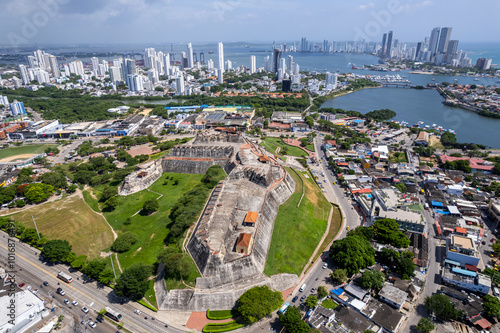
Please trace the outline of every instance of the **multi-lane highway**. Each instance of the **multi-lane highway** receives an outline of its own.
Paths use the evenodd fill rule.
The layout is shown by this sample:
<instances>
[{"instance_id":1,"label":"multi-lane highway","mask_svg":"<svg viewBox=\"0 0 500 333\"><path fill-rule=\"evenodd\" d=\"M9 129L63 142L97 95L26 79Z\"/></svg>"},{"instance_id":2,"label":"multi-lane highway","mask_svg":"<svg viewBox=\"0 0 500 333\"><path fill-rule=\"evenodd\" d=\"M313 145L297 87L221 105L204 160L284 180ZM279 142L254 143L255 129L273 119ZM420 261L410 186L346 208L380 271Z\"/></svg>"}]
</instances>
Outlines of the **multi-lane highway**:
<instances>
[{"instance_id":1,"label":"multi-lane highway","mask_svg":"<svg viewBox=\"0 0 500 333\"><path fill-rule=\"evenodd\" d=\"M90 309L89 315L94 321L98 311L105 307L109 307L122 314L125 328L133 332L167 332L178 333L183 331L170 327L166 328L167 323L163 322L158 319L153 320L155 313L141 306L139 310L143 312L139 315L134 313L135 303L124 300L116 295L111 288L90 281L86 282L79 271L70 271L68 266L60 264L46 264L39 260L39 251L16 239L15 248L15 269L19 283L23 282L37 289L41 296L51 298L55 294L54 301L63 306L77 316L79 324L83 319L81 308L84 306ZM7 241L8 235L4 232L0 232L0 266L5 266L7 259ZM60 270L73 276L73 282L68 285L55 277ZM98 323L96 329L86 328L98 332L113 332L117 330L109 324ZM78 304L77 308L63 304L66 298L71 302L75 300ZM55 293L59 286L67 293L63 297ZM49 286L42 286L44 281L48 282ZM110 331L107 325L114 329Z\"/></svg>"}]
</instances>

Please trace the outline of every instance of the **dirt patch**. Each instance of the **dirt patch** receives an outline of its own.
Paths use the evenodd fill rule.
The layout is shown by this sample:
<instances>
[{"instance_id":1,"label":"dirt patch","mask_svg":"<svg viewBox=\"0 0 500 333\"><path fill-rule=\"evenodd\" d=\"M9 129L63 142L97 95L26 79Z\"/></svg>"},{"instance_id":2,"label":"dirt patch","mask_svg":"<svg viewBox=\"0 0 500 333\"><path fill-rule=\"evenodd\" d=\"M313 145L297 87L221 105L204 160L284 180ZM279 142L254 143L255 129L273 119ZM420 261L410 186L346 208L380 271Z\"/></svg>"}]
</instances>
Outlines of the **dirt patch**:
<instances>
[{"instance_id":1,"label":"dirt patch","mask_svg":"<svg viewBox=\"0 0 500 333\"><path fill-rule=\"evenodd\" d=\"M17 155L5 158L0 160L0 162L7 162L18 161L22 161L30 158L38 154L20 154L18 155Z\"/></svg>"},{"instance_id":2,"label":"dirt patch","mask_svg":"<svg viewBox=\"0 0 500 333\"><path fill-rule=\"evenodd\" d=\"M154 238L153 237L156 235L153 233L150 238L150 240Z\"/></svg>"},{"instance_id":3,"label":"dirt patch","mask_svg":"<svg viewBox=\"0 0 500 333\"><path fill-rule=\"evenodd\" d=\"M154 109L150 108L146 108L137 113L140 114L141 114L145 116L149 116L149 113Z\"/></svg>"},{"instance_id":4,"label":"dirt patch","mask_svg":"<svg viewBox=\"0 0 500 333\"><path fill-rule=\"evenodd\" d=\"M142 247L139 247L134 253L134 255L138 253L140 250L141 252Z\"/></svg>"},{"instance_id":5,"label":"dirt patch","mask_svg":"<svg viewBox=\"0 0 500 333\"><path fill-rule=\"evenodd\" d=\"M309 199L312 203L316 205L318 202L318 198L316 194L316 192L314 188L315 185L313 184L309 181L304 181L304 183L306 187L306 192L305 192L307 199Z\"/></svg>"}]
</instances>

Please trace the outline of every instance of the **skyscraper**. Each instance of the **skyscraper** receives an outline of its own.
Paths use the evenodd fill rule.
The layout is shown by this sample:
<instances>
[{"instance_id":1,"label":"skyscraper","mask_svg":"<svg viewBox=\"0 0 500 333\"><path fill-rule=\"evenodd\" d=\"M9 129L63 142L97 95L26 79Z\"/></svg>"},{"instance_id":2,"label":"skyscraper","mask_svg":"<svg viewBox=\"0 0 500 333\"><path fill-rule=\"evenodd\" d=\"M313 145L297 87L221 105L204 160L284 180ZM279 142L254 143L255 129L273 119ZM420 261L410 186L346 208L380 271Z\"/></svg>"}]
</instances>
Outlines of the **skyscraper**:
<instances>
[{"instance_id":1,"label":"skyscraper","mask_svg":"<svg viewBox=\"0 0 500 333\"><path fill-rule=\"evenodd\" d=\"M187 48L188 66L189 68L193 68L194 65L193 52L192 44L191 43L187 43Z\"/></svg>"},{"instance_id":2,"label":"skyscraper","mask_svg":"<svg viewBox=\"0 0 500 333\"><path fill-rule=\"evenodd\" d=\"M288 72L292 72L293 70L293 66L294 62L293 61L293 57L292 55L288 55L286 65L286 69Z\"/></svg>"},{"instance_id":3,"label":"skyscraper","mask_svg":"<svg viewBox=\"0 0 500 333\"><path fill-rule=\"evenodd\" d=\"M170 53L168 53L164 55L164 75L166 75L166 76L170 75Z\"/></svg>"},{"instance_id":4,"label":"skyscraper","mask_svg":"<svg viewBox=\"0 0 500 333\"><path fill-rule=\"evenodd\" d=\"M50 55L49 60L52 76L55 78L59 78L60 74L58 62L56 57L52 55Z\"/></svg>"},{"instance_id":5,"label":"skyscraper","mask_svg":"<svg viewBox=\"0 0 500 333\"><path fill-rule=\"evenodd\" d=\"M99 62L97 57L92 57L91 59L92 65L92 69L94 73L98 71L99 67Z\"/></svg>"},{"instance_id":6,"label":"skyscraper","mask_svg":"<svg viewBox=\"0 0 500 333\"><path fill-rule=\"evenodd\" d=\"M20 64L19 66L19 70L23 85L27 85L30 83L30 79L28 71L25 65Z\"/></svg>"},{"instance_id":7,"label":"skyscraper","mask_svg":"<svg viewBox=\"0 0 500 333\"><path fill-rule=\"evenodd\" d=\"M457 40L450 40L448 44L448 46L446 52L449 55L453 55L457 54L458 49L458 45L459 41Z\"/></svg>"},{"instance_id":8,"label":"skyscraper","mask_svg":"<svg viewBox=\"0 0 500 333\"><path fill-rule=\"evenodd\" d=\"M437 52L443 53L447 51L449 41L451 36L452 28L450 27L445 27L441 29L441 31L439 41L437 49Z\"/></svg>"},{"instance_id":9,"label":"skyscraper","mask_svg":"<svg viewBox=\"0 0 500 333\"><path fill-rule=\"evenodd\" d=\"M19 102L16 100L14 100L14 102L10 104L10 107L12 115L14 116L22 114L26 114L25 108L23 102Z\"/></svg>"},{"instance_id":10,"label":"skyscraper","mask_svg":"<svg viewBox=\"0 0 500 333\"><path fill-rule=\"evenodd\" d=\"M272 72L276 74L278 73L278 71L280 64L281 54L281 50L277 49L274 49L272 57Z\"/></svg>"},{"instance_id":11,"label":"skyscraper","mask_svg":"<svg viewBox=\"0 0 500 333\"><path fill-rule=\"evenodd\" d=\"M181 73L180 75L175 78L176 86L176 93L179 94L183 94L185 90L184 78Z\"/></svg>"},{"instance_id":12,"label":"skyscraper","mask_svg":"<svg viewBox=\"0 0 500 333\"><path fill-rule=\"evenodd\" d=\"M301 38L300 50L301 52L305 52L309 51L308 42L306 38L304 37Z\"/></svg>"},{"instance_id":13,"label":"skyscraper","mask_svg":"<svg viewBox=\"0 0 500 333\"><path fill-rule=\"evenodd\" d=\"M323 43L323 47L322 52L325 53L329 53L329 44L328 40L324 40Z\"/></svg>"},{"instance_id":14,"label":"skyscraper","mask_svg":"<svg viewBox=\"0 0 500 333\"><path fill-rule=\"evenodd\" d=\"M118 82L122 82L121 69L120 67L112 66L108 68L110 69L109 70L111 82L116 84Z\"/></svg>"},{"instance_id":15,"label":"skyscraper","mask_svg":"<svg viewBox=\"0 0 500 333\"><path fill-rule=\"evenodd\" d=\"M250 58L250 73L252 74L256 72L256 57L253 55L251 55Z\"/></svg>"},{"instance_id":16,"label":"skyscraper","mask_svg":"<svg viewBox=\"0 0 500 333\"><path fill-rule=\"evenodd\" d=\"M325 84L325 88L328 90L333 90L337 88L337 76L334 72L333 74L328 72L326 74Z\"/></svg>"},{"instance_id":17,"label":"skyscraper","mask_svg":"<svg viewBox=\"0 0 500 333\"><path fill-rule=\"evenodd\" d=\"M224 43L220 42L218 44L218 68L223 74L224 70L224 53L223 44Z\"/></svg>"},{"instance_id":18,"label":"skyscraper","mask_svg":"<svg viewBox=\"0 0 500 333\"><path fill-rule=\"evenodd\" d=\"M422 42L418 42L417 45L415 53L415 57L418 61L420 51L422 51L422 47L423 43Z\"/></svg>"},{"instance_id":19,"label":"skyscraper","mask_svg":"<svg viewBox=\"0 0 500 333\"><path fill-rule=\"evenodd\" d=\"M385 55L384 53L385 58L391 58L393 38L393 31L389 31L387 39L387 45Z\"/></svg>"},{"instance_id":20,"label":"skyscraper","mask_svg":"<svg viewBox=\"0 0 500 333\"><path fill-rule=\"evenodd\" d=\"M382 43L382 47L380 53L380 54L383 58L385 55L386 47L387 37L387 33L385 33L383 34Z\"/></svg>"},{"instance_id":21,"label":"skyscraper","mask_svg":"<svg viewBox=\"0 0 500 333\"><path fill-rule=\"evenodd\" d=\"M431 35L429 41L429 46L428 51L430 51L432 56L437 52L437 48L439 39L440 29L441 28L437 27L433 29L432 28Z\"/></svg>"}]
</instances>

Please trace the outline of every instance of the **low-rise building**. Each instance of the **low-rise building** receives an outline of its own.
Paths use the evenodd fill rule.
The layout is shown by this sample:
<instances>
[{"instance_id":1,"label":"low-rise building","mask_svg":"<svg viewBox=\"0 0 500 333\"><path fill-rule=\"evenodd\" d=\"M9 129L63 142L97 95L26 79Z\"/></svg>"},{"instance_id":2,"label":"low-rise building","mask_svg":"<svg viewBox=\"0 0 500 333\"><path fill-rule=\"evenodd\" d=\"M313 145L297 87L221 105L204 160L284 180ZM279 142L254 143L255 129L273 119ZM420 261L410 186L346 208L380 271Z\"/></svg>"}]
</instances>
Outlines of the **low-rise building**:
<instances>
[{"instance_id":1,"label":"low-rise building","mask_svg":"<svg viewBox=\"0 0 500 333\"><path fill-rule=\"evenodd\" d=\"M405 302L408 297L408 293L405 292L397 288L390 284L385 283L384 287L380 290L379 294L380 300L390 305L396 309L399 310L402 308Z\"/></svg>"},{"instance_id":2,"label":"low-rise building","mask_svg":"<svg viewBox=\"0 0 500 333\"><path fill-rule=\"evenodd\" d=\"M483 294L488 294L491 287L491 279L489 276L485 275L472 271L463 269L456 267L449 268L451 269L443 268L441 275L442 279L445 284L453 286L458 289L464 289L473 292L477 292Z\"/></svg>"},{"instance_id":3,"label":"low-rise building","mask_svg":"<svg viewBox=\"0 0 500 333\"><path fill-rule=\"evenodd\" d=\"M332 322L334 320L335 316L335 312L334 310L325 308L320 305L319 305L312 312L307 320L308 324L312 327L318 329L322 326L326 326Z\"/></svg>"},{"instance_id":4,"label":"low-rise building","mask_svg":"<svg viewBox=\"0 0 500 333\"><path fill-rule=\"evenodd\" d=\"M459 262L462 267L465 267L465 265L477 266L479 262L479 255L478 251L474 242L471 238L457 234L451 234L449 238L446 239L447 244L446 247L446 258L453 261Z\"/></svg>"}]
</instances>

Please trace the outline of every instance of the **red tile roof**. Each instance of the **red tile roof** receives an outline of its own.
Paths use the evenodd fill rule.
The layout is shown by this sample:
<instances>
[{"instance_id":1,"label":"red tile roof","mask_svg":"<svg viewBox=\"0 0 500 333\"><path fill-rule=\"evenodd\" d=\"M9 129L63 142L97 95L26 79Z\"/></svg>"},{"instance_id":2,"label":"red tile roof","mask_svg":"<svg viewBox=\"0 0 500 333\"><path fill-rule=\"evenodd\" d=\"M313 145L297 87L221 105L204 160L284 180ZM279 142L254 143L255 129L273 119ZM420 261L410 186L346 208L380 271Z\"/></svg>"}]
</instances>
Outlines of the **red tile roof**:
<instances>
[{"instance_id":1,"label":"red tile roof","mask_svg":"<svg viewBox=\"0 0 500 333\"><path fill-rule=\"evenodd\" d=\"M258 212L254 212L250 211L248 212L247 213L244 222L247 223L255 223L256 221L258 216Z\"/></svg>"},{"instance_id":2,"label":"red tile roof","mask_svg":"<svg viewBox=\"0 0 500 333\"><path fill-rule=\"evenodd\" d=\"M373 191L369 188L364 188L360 189L350 191L354 194L357 193L363 194L364 193L370 193Z\"/></svg>"},{"instance_id":3,"label":"red tile roof","mask_svg":"<svg viewBox=\"0 0 500 333\"><path fill-rule=\"evenodd\" d=\"M247 233L240 233L236 246L245 247L249 247L251 239L251 234Z\"/></svg>"},{"instance_id":4,"label":"red tile roof","mask_svg":"<svg viewBox=\"0 0 500 333\"><path fill-rule=\"evenodd\" d=\"M453 157L446 155L441 155L440 158L442 163L450 162L458 160L469 160L470 164L470 167L473 169L489 171L493 171L494 165L484 165L482 164L486 161L485 160L476 158L462 157Z\"/></svg>"},{"instance_id":5,"label":"red tile roof","mask_svg":"<svg viewBox=\"0 0 500 333\"><path fill-rule=\"evenodd\" d=\"M464 234L467 234L467 229L460 227L456 227L455 230L456 232Z\"/></svg>"}]
</instances>

